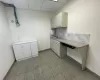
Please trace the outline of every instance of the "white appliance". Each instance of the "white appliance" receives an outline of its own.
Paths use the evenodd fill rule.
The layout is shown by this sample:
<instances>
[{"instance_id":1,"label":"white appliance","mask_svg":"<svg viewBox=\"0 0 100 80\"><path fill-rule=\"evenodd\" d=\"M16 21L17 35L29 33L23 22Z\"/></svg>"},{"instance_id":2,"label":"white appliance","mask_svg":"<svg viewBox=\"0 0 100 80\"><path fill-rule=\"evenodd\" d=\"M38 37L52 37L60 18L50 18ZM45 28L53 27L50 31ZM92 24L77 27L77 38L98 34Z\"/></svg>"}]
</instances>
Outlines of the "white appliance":
<instances>
[{"instance_id":1,"label":"white appliance","mask_svg":"<svg viewBox=\"0 0 100 80\"><path fill-rule=\"evenodd\" d=\"M13 48L16 60L19 61L24 60L29 58L38 56L38 49L37 44L37 40L35 40L33 41L19 42L17 42L13 44Z\"/></svg>"}]
</instances>

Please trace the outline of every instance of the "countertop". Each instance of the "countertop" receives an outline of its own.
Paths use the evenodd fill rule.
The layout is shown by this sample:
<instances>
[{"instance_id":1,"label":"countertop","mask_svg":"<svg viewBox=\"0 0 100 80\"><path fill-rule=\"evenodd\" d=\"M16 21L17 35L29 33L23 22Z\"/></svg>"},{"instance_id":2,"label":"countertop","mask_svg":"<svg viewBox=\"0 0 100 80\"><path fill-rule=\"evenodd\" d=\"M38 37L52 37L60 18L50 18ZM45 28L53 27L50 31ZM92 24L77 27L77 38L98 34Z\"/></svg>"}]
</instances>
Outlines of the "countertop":
<instances>
[{"instance_id":1,"label":"countertop","mask_svg":"<svg viewBox=\"0 0 100 80\"><path fill-rule=\"evenodd\" d=\"M34 39L33 41L21 41L15 42L11 45L16 45L28 43L32 43L38 41Z\"/></svg>"},{"instance_id":2,"label":"countertop","mask_svg":"<svg viewBox=\"0 0 100 80\"><path fill-rule=\"evenodd\" d=\"M78 42L70 40L61 39L53 36L51 36L51 39L53 39L65 44L67 44L77 48L82 48L80 47L88 46L90 44Z\"/></svg>"}]
</instances>

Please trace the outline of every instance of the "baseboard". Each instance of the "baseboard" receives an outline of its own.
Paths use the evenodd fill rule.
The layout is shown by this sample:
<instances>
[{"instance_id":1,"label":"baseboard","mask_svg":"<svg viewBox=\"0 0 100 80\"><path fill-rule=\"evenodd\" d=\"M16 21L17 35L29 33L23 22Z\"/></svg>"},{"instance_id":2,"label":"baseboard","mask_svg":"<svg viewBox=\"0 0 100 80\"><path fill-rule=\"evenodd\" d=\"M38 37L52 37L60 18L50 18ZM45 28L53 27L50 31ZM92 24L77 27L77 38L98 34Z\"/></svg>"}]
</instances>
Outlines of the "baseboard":
<instances>
[{"instance_id":1,"label":"baseboard","mask_svg":"<svg viewBox=\"0 0 100 80\"><path fill-rule=\"evenodd\" d=\"M88 68L86 66L86 69L84 71L86 70L95 76L100 80L100 76L95 73ZM66 56L68 57L74 61L76 63L81 66L81 63L78 62L71 57L70 56Z\"/></svg>"},{"instance_id":2,"label":"baseboard","mask_svg":"<svg viewBox=\"0 0 100 80\"><path fill-rule=\"evenodd\" d=\"M95 73L88 68L86 66L87 71L91 73L95 76L100 80L100 76Z\"/></svg>"},{"instance_id":3,"label":"baseboard","mask_svg":"<svg viewBox=\"0 0 100 80\"><path fill-rule=\"evenodd\" d=\"M100 76L95 73L88 68L86 66L86 69L84 71L86 70L91 73L95 76L100 80ZM81 63L80 63L71 57L67 55L68 58L74 61L77 65L81 66ZM52 49L51 50L55 53ZM58 55L57 54L57 56L58 56Z\"/></svg>"},{"instance_id":4,"label":"baseboard","mask_svg":"<svg viewBox=\"0 0 100 80\"><path fill-rule=\"evenodd\" d=\"M38 56L38 54L36 55L32 55L33 58Z\"/></svg>"},{"instance_id":5,"label":"baseboard","mask_svg":"<svg viewBox=\"0 0 100 80\"><path fill-rule=\"evenodd\" d=\"M4 78L3 80L5 80L7 76L11 70L13 66L14 65L16 60L14 58L14 61L11 66Z\"/></svg>"},{"instance_id":6,"label":"baseboard","mask_svg":"<svg viewBox=\"0 0 100 80\"><path fill-rule=\"evenodd\" d=\"M49 49L40 50L39 53L47 50L51 50L51 48L47 48Z\"/></svg>"},{"instance_id":7,"label":"baseboard","mask_svg":"<svg viewBox=\"0 0 100 80\"><path fill-rule=\"evenodd\" d=\"M39 54L35 55L32 55L32 56L21 59L16 60L18 61L21 61L25 60L35 57L39 56L37 55Z\"/></svg>"}]
</instances>

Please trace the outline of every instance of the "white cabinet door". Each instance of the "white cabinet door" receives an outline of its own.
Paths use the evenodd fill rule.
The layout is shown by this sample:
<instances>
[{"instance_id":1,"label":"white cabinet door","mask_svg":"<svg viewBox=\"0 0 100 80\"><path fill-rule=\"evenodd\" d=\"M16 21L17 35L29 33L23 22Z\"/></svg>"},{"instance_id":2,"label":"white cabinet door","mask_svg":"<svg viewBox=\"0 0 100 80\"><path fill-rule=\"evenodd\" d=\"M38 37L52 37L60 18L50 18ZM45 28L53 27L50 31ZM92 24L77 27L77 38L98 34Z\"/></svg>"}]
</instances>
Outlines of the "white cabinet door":
<instances>
[{"instance_id":1,"label":"white cabinet door","mask_svg":"<svg viewBox=\"0 0 100 80\"><path fill-rule=\"evenodd\" d=\"M38 52L37 41L33 41L31 42L24 42L14 43L13 46L14 51L17 62L18 61L30 58L31 57L33 57L38 56Z\"/></svg>"},{"instance_id":2,"label":"white cabinet door","mask_svg":"<svg viewBox=\"0 0 100 80\"><path fill-rule=\"evenodd\" d=\"M52 38L51 40L51 44L50 42L51 48L55 53L55 42Z\"/></svg>"},{"instance_id":3,"label":"white cabinet door","mask_svg":"<svg viewBox=\"0 0 100 80\"><path fill-rule=\"evenodd\" d=\"M16 59L17 60L24 58L23 54L22 45L14 45L13 47Z\"/></svg>"},{"instance_id":4,"label":"white cabinet door","mask_svg":"<svg viewBox=\"0 0 100 80\"><path fill-rule=\"evenodd\" d=\"M22 53L25 59L26 58L31 57L31 47L30 43L26 43L28 44L22 44L22 49L23 53Z\"/></svg>"},{"instance_id":5,"label":"white cabinet door","mask_svg":"<svg viewBox=\"0 0 100 80\"><path fill-rule=\"evenodd\" d=\"M50 42L51 46L51 48L59 57L60 55L60 42L56 40L52 39L51 40L51 44Z\"/></svg>"},{"instance_id":6,"label":"white cabinet door","mask_svg":"<svg viewBox=\"0 0 100 80\"><path fill-rule=\"evenodd\" d=\"M20 60L26 58L31 57L31 55L30 44L17 44L19 45L15 45L13 46L16 59L16 60Z\"/></svg>"},{"instance_id":7,"label":"white cabinet door","mask_svg":"<svg viewBox=\"0 0 100 80\"><path fill-rule=\"evenodd\" d=\"M38 56L38 52L37 41L33 41L35 42L31 43L31 49L32 55L33 57Z\"/></svg>"},{"instance_id":8,"label":"white cabinet door","mask_svg":"<svg viewBox=\"0 0 100 80\"><path fill-rule=\"evenodd\" d=\"M50 39L50 47L53 51L53 39Z\"/></svg>"},{"instance_id":9,"label":"white cabinet door","mask_svg":"<svg viewBox=\"0 0 100 80\"><path fill-rule=\"evenodd\" d=\"M59 57L60 55L60 42L56 40L54 40L54 51Z\"/></svg>"},{"instance_id":10,"label":"white cabinet door","mask_svg":"<svg viewBox=\"0 0 100 80\"><path fill-rule=\"evenodd\" d=\"M67 27L68 23L67 25L68 21L68 13L66 12L61 12L59 13L54 17L52 18L51 22L52 28Z\"/></svg>"},{"instance_id":11,"label":"white cabinet door","mask_svg":"<svg viewBox=\"0 0 100 80\"><path fill-rule=\"evenodd\" d=\"M62 14L58 14L57 16L56 14L55 21L55 26L57 27L61 27L62 26L61 22L62 16Z\"/></svg>"},{"instance_id":12,"label":"white cabinet door","mask_svg":"<svg viewBox=\"0 0 100 80\"><path fill-rule=\"evenodd\" d=\"M56 28L56 21L55 16L53 19L52 17L51 24L51 28Z\"/></svg>"}]
</instances>

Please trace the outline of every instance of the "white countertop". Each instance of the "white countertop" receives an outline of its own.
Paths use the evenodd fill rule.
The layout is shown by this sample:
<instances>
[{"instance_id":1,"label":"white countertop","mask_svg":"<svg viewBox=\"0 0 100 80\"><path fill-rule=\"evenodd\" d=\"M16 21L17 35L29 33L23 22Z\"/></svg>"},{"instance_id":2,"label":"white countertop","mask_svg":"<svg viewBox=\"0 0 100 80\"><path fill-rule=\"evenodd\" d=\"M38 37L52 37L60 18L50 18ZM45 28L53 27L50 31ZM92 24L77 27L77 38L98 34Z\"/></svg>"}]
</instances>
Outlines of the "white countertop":
<instances>
[{"instance_id":1,"label":"white countertop","mask_svg":"<svg viewBox=\"0 0 100 80\"><path fill-rule=\"evenodd\" d=\"M15 45L28 43L33 43L33 42L38 40L35 40L31 41L21 41L15 42L11 45Z\"/></svg>"}]
</instances>

